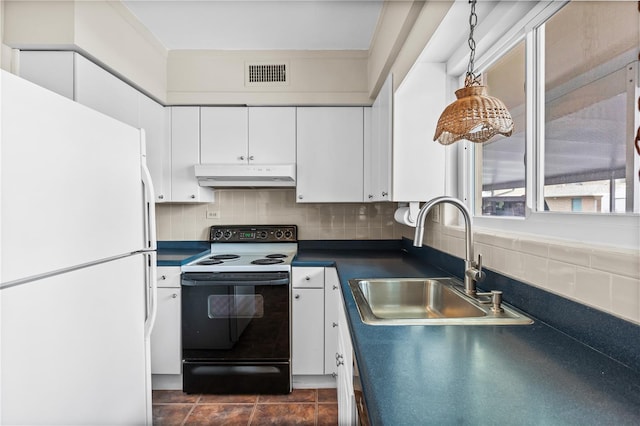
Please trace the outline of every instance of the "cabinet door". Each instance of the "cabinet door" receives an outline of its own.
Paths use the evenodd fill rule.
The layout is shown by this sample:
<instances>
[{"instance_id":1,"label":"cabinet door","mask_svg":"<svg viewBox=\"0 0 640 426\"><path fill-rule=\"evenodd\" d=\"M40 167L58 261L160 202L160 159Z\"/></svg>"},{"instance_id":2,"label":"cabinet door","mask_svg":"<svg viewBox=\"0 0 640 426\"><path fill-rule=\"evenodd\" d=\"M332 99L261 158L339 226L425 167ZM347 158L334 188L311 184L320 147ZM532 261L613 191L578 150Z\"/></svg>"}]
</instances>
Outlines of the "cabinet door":
<instances>
[{"instance_id":1,"label":"cabinet door","mask_svg":"<svg viewBox=\"0 0 640 426\"><path fill-rule=\"evenodd\" d=\"M391 73L386 80L377 98L377 112L375 116L377 123L374 124L373 130L376 134L376 142L374 147L373 166L376 171L377 169L374 197L377 201L388 201L392 198L391 194L392 156L392 128L393 124L392 110L393 88Z\"/></svg>"},{"instance_id":2,"label":"cabinet door","mask_svg":"<svg viewBox=\"0 0 640 426\"><path fill-rule=\"evenodd\" d=\"M294 267L292 270L292 288L317 288L322 289L324 288L325 272L325 268L321 267Z\"/></svg>"},{"instance_id":3,"label":"cabinet door","mask_svg":"<svg viewBox=\"0 0 640 426\"><path fill-rule=\"evenodd\" d=\"M74 53L69 51L20 51L19 75L23 78L70 99L74 100Z\"/></svg>"},{"instance_id":4,"label":"cabinet door","mask_svg":"<svg viewBox=\"0 0 640 426\"><path fill-rule=\"evenodd\" d=\"M302 107L297 109L297 202L362 202L363 196L363 107Z\"/></svg>"},{"instance_id":5,"label":"cabinet door","mask_svg":"<svg viewBox=\"0 0 640 426\"><path fill-rule=\"evenodd\" d=\"M337 368L335 360L335 356L337 352L338 338L338 311L340 300L340 285L336 268L325 268L325 315L324 319L325 341L324 345L325 347L325 374L337 374Z\"/></svg>"},{"instance_id":6,"label":"cabinet door","mask_svg":"<svg viewBox=\"0 0 640 426\"><path fill-rule=\"evenodd\" d=\"M377 191L377 179L378 173L374 166L374 152L377 151L377 133L374 127L377 120L376 115L378 111L375 102L372 107L364 109L364 135L363 158L363 200L366 202L375 202L375 194Z\"/></svg>"},{"instance_id":7,"label":"cabinet door","mask_svg":"<svg viewBox=\"0 0 640 426\"><path fill-rule=\"evenodd\" d=\"M164 266L162 267L157 267L157 272L158 288L181 288L181 271L180 267L174 266Z\"/></svg>"},{"instance_id":8,"label":"cabinet door","mask_svg":"<svg viewBox=\"0 0 640 426\"><path fill-rule=\"evenodd\" d=\"M156 321L151 336L151 370L152 374L181 374L181 342L180 338L181 334L181 288L158 288L158 307Z\"/></svg>"},{"instance_id":9,"label":"cabinet door","mask_svg":"<svg viewBox=\"0 0 640 426\"><path fill-rule=\"evenodd\" d=\"M365 116L365 158L364 171L365 201L389 201L391 197L392 153L392 98L393 94L392 75L389 75L372 106L370 120L368 124ZM366 129L370 129L370 137L367 141Z\"/></svg>"},{"instance_id":10,"label":"cabinet door","mask_svg":"<svg viewBox=\"0 0 640 426\"><path fill-rule=\"evenodd\" d=\"M249 117L249 164L295 164L296 158L296 107L250 107L248 111Z\"/></svg>"},{"instance_id":11,"label":"cabinet door","mask_svg":"<svg viewBox=\"0 0 640 426\"><path fill-rule=\"evenodd\" d=\"M201 107L201 163L206 164L248 164L248 111L246 107Z\"/></svg>"},{"instance_id":12,"label":"cabinet door","mask_svg":"<svg viewBox=\"0 0 640 426\"><path fill-rule=\"evenodd\" d=\"M146 138L147 165L149 169L154 187L157 202L169 201L171 192L171 147L170 122L170 109L164 107L145 95L140 94L140 127L145 130Z\"/></svg>"},{"instance_id":13,"label":"cabinet door","mask_svg":"<svg viewBox=\"0 0 640 426\"><path fill-rule=\"evenodd\" d=\"M324 371L324 326L323 322L324 310L324 290L313 288L294 288L292 291L293 295L292 310L292 375L322 375Z\"/></svg>"},{"instance_id":14,"label":"cabinet door","mask_svg":"<svg viewBox=\"0 0 640 426\"><path fill-rule=\"evenodd\" d=\"M171 107L171 114L171 190L171 201L178 202L205 202L213 200L213 190L199 186L195 177L194 165L200 163L200 107Z\"/></svg>"},{"instance_id":15,"label":"cabinet door","mask_svg":"<svg viewBox=\"0 0 640 426\"><path fill-rule=\"evenodd\" d=\"M139 92L112 74L80 55L75 54L75 100L80 103L105 114L111 117L135 127L139 127Z\"/></svg>"},{"instance_id":16,"label":"cabinet door","mask_svg":"<svg viewBox=\"0 0 640 426\"><path fill-rule=\"evenodd\" d=\"M347 425L356 424L357 414L356 415L355 397L353 383L353 350L350 338L349 328L346 316L341 292L338 302L338 333L337 350L335 356L335 362L337 366L338 418L338 423Z\"/></svg>"}]
</instances>

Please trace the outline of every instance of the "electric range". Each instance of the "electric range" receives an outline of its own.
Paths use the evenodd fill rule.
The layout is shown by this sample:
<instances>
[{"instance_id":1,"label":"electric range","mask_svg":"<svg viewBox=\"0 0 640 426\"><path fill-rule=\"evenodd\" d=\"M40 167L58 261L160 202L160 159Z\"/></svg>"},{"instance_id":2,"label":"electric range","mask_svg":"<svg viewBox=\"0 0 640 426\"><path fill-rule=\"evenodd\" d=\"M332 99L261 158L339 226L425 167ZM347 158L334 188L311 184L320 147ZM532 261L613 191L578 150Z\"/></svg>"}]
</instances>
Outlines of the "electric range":
<instances>
[{"instance_id":1,"label":"electric range","mask_svg":"<svg viewBox=\"0 0 640 426\"><path fill-rule=\"evenodd\" d=\"M182 327L183 391L189 393L236 394L243 393L289 393L291 389L291 263L297 252L297 227L293 225L258 225L254 226L211 226L210 231L211 253L182 266Z\"/></svg>"}]
</instances>

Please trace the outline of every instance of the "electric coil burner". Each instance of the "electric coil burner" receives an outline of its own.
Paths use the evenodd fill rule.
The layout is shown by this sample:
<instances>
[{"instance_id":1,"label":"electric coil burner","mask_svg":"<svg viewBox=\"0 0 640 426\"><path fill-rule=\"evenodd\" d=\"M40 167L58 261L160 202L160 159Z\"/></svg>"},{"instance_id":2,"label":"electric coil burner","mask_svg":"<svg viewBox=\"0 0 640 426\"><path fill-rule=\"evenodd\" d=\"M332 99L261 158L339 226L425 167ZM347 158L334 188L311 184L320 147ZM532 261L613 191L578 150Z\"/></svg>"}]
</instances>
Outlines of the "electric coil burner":
<instances>
[{"instance_id":1,"label":"electric coil burner","mask_svg":"<svg viewBox=\"0 0 640 426\"><path fill-rule=\"evenodd\" d=\"M293 225L261 225L257 226L211 226L210 231L211 253L182 266L182 337L183 359L183 390L188 393L236 394L241 393L289 393L291 389L291 321L291 291L290 284L291 262L297 252L297 227Z\"/></svg>"}]
</instances>

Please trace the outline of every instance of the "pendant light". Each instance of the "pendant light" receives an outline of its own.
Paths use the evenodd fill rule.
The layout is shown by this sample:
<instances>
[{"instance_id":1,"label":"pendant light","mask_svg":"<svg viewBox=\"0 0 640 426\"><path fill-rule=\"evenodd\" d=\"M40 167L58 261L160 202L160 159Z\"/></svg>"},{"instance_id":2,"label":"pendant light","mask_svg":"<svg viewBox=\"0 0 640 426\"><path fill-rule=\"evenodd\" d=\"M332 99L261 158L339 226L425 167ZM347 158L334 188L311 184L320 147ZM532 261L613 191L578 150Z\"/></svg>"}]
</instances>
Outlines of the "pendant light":
<instances>
[{"instance_id":1,"label":"pendant light","mask_svg":"<svg viewBox=\"0 0 640 426\"><path fill-rule=\"evenodd\" d=\"M494 97L488 96L486 87L480 84L480 75L474 74L475 42L473 36L475 27L477 23L477 16L475 12L476 0L469 0L471 7L471 12L469 20L470 29L468 44L471 50L465 80L465 87L460 89L455 92L457 100L446 107L438 121L434 140L444 145L449 145L461 139L465 139L477 143L484 143L498 134L508 137L512 134L514 125L511 115L502 101Z\"/></svg>"}]
</instances>

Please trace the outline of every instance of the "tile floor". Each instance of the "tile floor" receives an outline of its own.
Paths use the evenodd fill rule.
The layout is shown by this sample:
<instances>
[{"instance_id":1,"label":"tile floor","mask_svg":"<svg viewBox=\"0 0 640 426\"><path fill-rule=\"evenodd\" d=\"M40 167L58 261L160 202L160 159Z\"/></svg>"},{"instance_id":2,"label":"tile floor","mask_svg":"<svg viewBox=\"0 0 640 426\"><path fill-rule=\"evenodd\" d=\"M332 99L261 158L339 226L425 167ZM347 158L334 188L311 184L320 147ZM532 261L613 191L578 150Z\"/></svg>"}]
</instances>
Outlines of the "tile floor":
<instances>
[{"instance_id":1,"label":"tile floor","mask_svg":"<svg viewBox=\"0 0 640 426\"><path fill-rule=\"evenodd\" d=\"M190 395L179 391L153 390L153 425L158 426L209 425L310 425L324 426L329 425L337 425L337 398L336 389L294 389L293 393L286 395Z\"/></svg>"}]
</instances>

